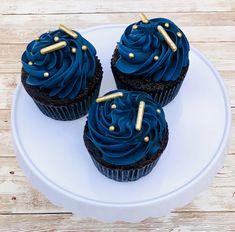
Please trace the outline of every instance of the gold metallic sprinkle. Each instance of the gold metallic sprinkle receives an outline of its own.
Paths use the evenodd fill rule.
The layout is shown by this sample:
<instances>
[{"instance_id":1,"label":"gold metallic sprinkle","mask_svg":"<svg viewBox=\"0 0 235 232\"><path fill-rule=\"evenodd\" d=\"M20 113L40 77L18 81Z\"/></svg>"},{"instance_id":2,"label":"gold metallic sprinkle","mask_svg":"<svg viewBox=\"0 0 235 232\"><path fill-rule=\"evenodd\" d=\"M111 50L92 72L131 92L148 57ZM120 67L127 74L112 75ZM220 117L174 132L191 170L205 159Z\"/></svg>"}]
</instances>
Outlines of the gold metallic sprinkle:
<instances>
[{"instance_id":1,"label":"gold metallic sprinkle","mask_svg":"<svg viewBox=\"0 0 235 232\"><path fill-rule=\"evenodd\" d=\"M143 116L144 114L145 103L144 101L140 101L138 111L136 122L136 126L135 127L137 131L140 131L142 127Z\"/></svg>"},{"instance_id":2,"label":"gold metallic sprinkle","mask_svg":"<svg viewBox=\"0 0 235 232\"><path fill-rule=\"evenodd\" d=\"M149 22L149 21L145 15L144 13L141 13L139 14L142 22L146 24Z\"/></svg>"},{"instance_id":3,"label":"gold metallic sprinkle","mask_svg":"<svg viewBox=\"0 0 235 232\"><path fill-rule=\"evenodd\" d=\"M48 72L44 72L44 77L49 77L49 73Z\"/></svg>"},{"instance_id":4,"label":"gold metallic sprinkle","mask_svg":"<svg viewBox=\"0 0 235 232\"><path fill-rule=\"evenodd\" d=\"M59 37L57 36L55 36L54 39L55 42L58 42L59 41Z\"/></svg>"},{"instance_id":5,"label":"gold metallic sprinkle","mask_svg":"<svg viewBox=\"0 0 235 232\"><path fill-rule=\"evenodd\" d=\"M114 131L115 129L115 127L114 126L110 126L109 129L109 131Z\"/></svg>"},{"instance_id":6,"label":"gold metallic sprinkle","mask_svg":"<svg viewBox=\"0 0 235 232\"><path fill-rule=\"evenodd\" d=\"M132 29L133 28L135 30L139 27L137 25L133 25Z\"/></svg>"},{"instance_id":7,"label":"gold metallic sprinkle","mask_svg":"<svg viewBox=\"0 0 235 232\"><path fill-rule=\"evenodd\" d=\"M100 97L96 99L96 103L100 103L108 100L114 99L119 97L123 97L123 93L121 92L116 92L108 95L106 95L102 97Z\"/></svg>"},{"instance_id":8,"label":"gold metallic sprinkle","mask_svg":"<svg viewBox=\"0 0 235 232\"><path fill-rule=\"evenodd\" d=\"M171 39L167 32L165 30L161 25L158 25L157 29L161 34L164 38L169 47L171 48L173 52L176 52L177 48L175 44Z\"/></svg>"},{"instance_id":9,"label":"gold metallic sprinkle","mask_svg":"<svg viewBox=\"0 0 235 232\"><path fill-rule=\"evenodd\" d=\"M155 111L160 114L162 112L160 111L162 110L158 109Z\"/></svg>"},{"instance_id":10,"label":"gold metallic sprinkle","mask_svg":"<svg viewBox=\"0 0 235 232\"><path fill-rule=\"evenodd\" d=\"M129 58L132 59L136 56L132 53L129 53Z\"/></svg>"},{"instance_id":11,"label":"gold metallic sprinkle","mask_svg":"<svg viewBox=\"0 0 235 232\"><path fill-rule=\"evenodd\" d=\"M169 26L169 23L166 23L163 25L167 28L169 28L170 24Z\"/></svg>"},{"instance_id":12,"label":"gold metallic sprinkle","mask_svg":"<svg viewBox=\"0 0 235 232\"><path fill-rule=\"evenodd\" d=\"M154 61L156 61L160 58L158 56L154 56Z\"/></svg>"},{"instance_id":13,"label":"gold metallic sprinkle","mask_svg":"<svg viewBox=\"0 0 235 232\"><path fill-rule=\"evenodd\" d=\"M30 61L29 60L28 65L33 65L33 63L34 62Z\"/></svg>"},{"instance_id":14,"label":"gold metallic sprinkle","mask_svg":"<svg viewBox=\"0 0 235 232\"><path fill-rule=\"evenodd\" d=\"M65 33L69 35L75 39L78 37L78 34L73 31L65 26L66 25L60 24L59 27L59 29L63 30Z\"/></svg>"},{"instance_id":15,"label":"gold metallic sprinkle","mask_svg":"<svg viewBox=\"0 0 235 232\"><path fill-rule=\"evenodd\" d=\"M76 53L76 48L74 47L71 49L72 53Z\"/></svg>"},{"instance_id":16,"label":"gold metallic sprinkle","mask_svg":"<svg viewBox=\"0 0 235 232\"><path fill-rule=\"evenodd\" d=\"M86 45L82 45L82 51L86 51L88 49Z\"/></svg>"},{"instance_id":17,"label":"gold metallic sprinkle","mask_svg":"<svg viewBox=\"0 0 235 232\"><path fill-rule=\"evenodd\" d=\"M112 104L111 107L111 109L116 109L117 105L116 107L116 104Z\"/></svg>"},{"instance_id":18,"label":"gold metallic sprinkle","mask_svg":"<svg viewBox=\"0 0 235 232\"><path fill-rule=\"evenodd\" d=\"M65 47L66 45L67 47L67 43L65 41L61 41L61 42L56 43L47 47L41 49L40 52L42 55L58 50Z\"/></svg>"},{"instance_id":19,"label":"gold metallic sprinkle","mask_svg":"<svg viewBox=\"0 0 235 232\"><path fill-rule=\"evenodd\" d=\"M144 139L144 142L149 142L149 137L147 135Z\"/></svg>"},{"instance_id":20,"label":"gold metallic sprinkle","mask_svg":"<svg viewBox=\"0 0 235 232\"><path fill-rule=\"evenodd\" d=\"M40 39L41 38L37 37L36 36L35 41L39 41Z\"/></svg>"},{"instance_id":21,"label":"gold metallic sprinkle","mask_svg":"<svg viewBox=\"0 0 235 232\"><path fill-rule=\"evenodd\" d=\"M181 32L177 32L177 36L180 37L182 37L182 33Z\"/></svg>"}]
</instances>

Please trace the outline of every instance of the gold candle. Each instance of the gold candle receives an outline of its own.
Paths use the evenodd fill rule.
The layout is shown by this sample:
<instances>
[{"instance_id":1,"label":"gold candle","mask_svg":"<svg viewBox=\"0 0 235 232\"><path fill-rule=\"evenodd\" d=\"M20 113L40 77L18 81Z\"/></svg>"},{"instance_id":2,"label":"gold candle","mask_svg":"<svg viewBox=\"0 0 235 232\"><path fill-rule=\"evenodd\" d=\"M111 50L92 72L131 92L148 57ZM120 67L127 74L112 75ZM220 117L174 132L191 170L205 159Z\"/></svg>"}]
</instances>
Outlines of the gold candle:
<instances>
[{"instance_id":1,"label":"gold candle","mask_svg":"<svg viewBox=\"0 0 235 232\"><path fill-rule=\"evenodd\" d=\"M75 39L79 36L73 31L65 26L66 25L60 24L59 27L59 29L63 30L63 31Z\"/></svg>"},{"instance_id":2,"label":"gold candle","mask_svg":"<svg viewBox=\"0 0 235 232\"><path fill-rule=\"evenodd\" d=\"M67 47L67 43L64 41L62 41L54 44L41 49L40 52L42 55L58 50L65 47L66 45Z\"/></svg>"},{"instance_id":3,"label":"gold candle","mask_svg":"<svg viewBox=\"0 0 235 232\"><path fill-rule=\"evenodd\" d=\"M114 99L120 97L124 96L123 95L123 93L121 92L115 92L117 93L110 94L96 99L96 102L99 103L109 100Z\"/></svg>"},{"instance_id":4,"label":"gold candle","mask_svg":"<svg viewBox=\"0 0 235 232\"><path fill-rule=\"evenodd\" d=\"M169 47L171 48L173 52L176 52L177 48L176 44L172 41L170 37L163 27L160 25L158 25L157 29L161 34L164 38Z\"/></svg>"},{"instance_id":5,"label":"gold candle","mask_svg":"<svg viewBox=\"0 0 235 232\"><path fill-rule=\"evenodd\" d=\"M136 122L136 127L135 127L137 131L140 131L142 127L143 116L144 114L145 103L144 101L140 101L138 111Z\"/></svg>"}]
</instances>

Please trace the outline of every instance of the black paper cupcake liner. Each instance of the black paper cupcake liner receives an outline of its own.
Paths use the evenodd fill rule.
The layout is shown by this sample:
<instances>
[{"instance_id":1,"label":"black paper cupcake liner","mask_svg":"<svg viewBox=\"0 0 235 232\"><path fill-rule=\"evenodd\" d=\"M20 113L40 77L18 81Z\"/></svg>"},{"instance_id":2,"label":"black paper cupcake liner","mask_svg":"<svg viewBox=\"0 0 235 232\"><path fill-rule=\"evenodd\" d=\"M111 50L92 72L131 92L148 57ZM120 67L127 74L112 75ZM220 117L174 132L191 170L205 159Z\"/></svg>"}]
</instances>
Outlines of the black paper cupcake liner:
<instances>
[{"instance_id":1,"label":"black paper cupcake liner","mask_svg":"<svg viewBox=\"0 0 235 232\"><path fill-rule=\"evenodd\" d=\"M34 101L42 113L51 118L57 120L65 121L74 120L82 117L88 113L89 108L91 104L95 101L99 94L100 84L99 84L90 95L85 96L83 99L75 103L61 106L47 105L35 100Z\"/></svg>"},{"instance_id":2,"label":"black paper cupcake liner","mask_svg":"<svg viewBox=\"0 0 235 232\"><path fill-rule=\"evenodd\" d=\"M151 172L156 165L160 157L159 157L151 163L148 164L140 168L130 169L131 170L113 169L109 168L104 166L98 162L92 157L93 162L98 170L104 175L107 177L116 181L122 182L135 181L144 176L145 176Z\"/></svg>"},{"instance_id":3,"label":"black paper cupcake liner","mask_svg":"<svg viewBox=\"0 0 235 232\"><path fill-rule=\"evenodd\" d=\"M183 82L183 80L182 80L175 85L170 88L169 87L165 89L161 90L158 90L154 92L146 92L150 95L151 95L154 100L155 101L162 107L166 105L174 99L178 93L180 89ZM135 89L130 87L119 81L115 74L114 76L114 80L115 78L116 85L118 89L125 89L129 91L135 91L138 89ZM142 91L143 90L139 90L139 88L138 91Z\"/></svg>"}]
</instances>

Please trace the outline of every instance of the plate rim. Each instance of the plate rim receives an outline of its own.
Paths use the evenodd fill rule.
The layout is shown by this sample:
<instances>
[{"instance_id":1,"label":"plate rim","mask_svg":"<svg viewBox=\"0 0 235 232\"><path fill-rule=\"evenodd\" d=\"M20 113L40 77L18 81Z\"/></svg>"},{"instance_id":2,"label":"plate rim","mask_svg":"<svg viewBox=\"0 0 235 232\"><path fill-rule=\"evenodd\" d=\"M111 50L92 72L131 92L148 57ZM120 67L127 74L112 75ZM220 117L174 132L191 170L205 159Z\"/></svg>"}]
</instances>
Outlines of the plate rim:
<instances>
[{"instance_id":1,"label":"plate rim","mask_svg":"<svg viewBox=\"0 0 235 232\"><path fill-rule=\"evenodd\" d=\"M166 200L168 198L170 198L174 195L180 194L183 190L183 192L192 185L195 185L198 180L204 176L208 169L216 162L217 162L223 152L226 148L230 133L231 125L231 113L230 102L223 80L218 72L207 58L197 49L190 45L190 50L194 52L197 56L201 58L212 72L216 78L222 92L225 109L225 115L226 121L224 130L222 138L215 154L203 169L193 178L189 181L183 185L172 191L154 198L143 200L131 202L108 202L97 200L92 199L76 194L65 189L52 181L39 170L33 163L30 159L30 157L23 147L20 142L20 138L18 134L16 119L16 108L19 94L23 88L21 83L18 84L16 90L14 94L13 101L11 109L11 123L13 139L14 144L18 160L18 153L20 153L21 157L25 163L29 166L34 175L53 190L67 197L72 198L79 201L84 202L91 204L96 204L97 206L126 207L133 207L142 205L144 206ZM93 31L112 28L125 28L127 24L106 24L80 30L80 34L85 34ZM31 181L30 175L26 175ZM198 193L195 193L194 197ZM24 172L26 170L23 168Z\"/></svg>"}]
</instances>

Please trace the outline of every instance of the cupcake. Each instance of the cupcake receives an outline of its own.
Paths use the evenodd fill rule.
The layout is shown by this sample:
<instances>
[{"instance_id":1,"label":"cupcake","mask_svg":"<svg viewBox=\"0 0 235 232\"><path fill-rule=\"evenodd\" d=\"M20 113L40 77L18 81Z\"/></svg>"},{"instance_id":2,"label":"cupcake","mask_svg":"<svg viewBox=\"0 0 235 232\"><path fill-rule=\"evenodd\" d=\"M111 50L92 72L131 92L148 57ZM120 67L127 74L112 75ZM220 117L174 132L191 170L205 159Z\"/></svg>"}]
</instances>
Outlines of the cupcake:
<instances>
[{"instance_id":1,"label":"cupcake","mask_svg":"<svg viewBox=\"0 0 235 232\"><path fill-rule=\"evenodd\" d=\"M21 80L26 91L31 97L43 114L51 118L64 121L77 119L87 114L89 108L92 103L98 96L103 73L101 63L96 55L96 51L93 45L80 35L78 32L71 30L63 25L59 25L59 29L54 31L45 33L28 44L26 50L22 56L22 65Z\"/></svg>"},{"instance_id":2,"label":"cupcake","mask_svg":"<svg viewBox=\"0 0 235 232\"><path fill-rule=\"evenodd\" d=\"M168 128L162 108L147 94L143 92L120 90L116 90L110 92L106 95L97 99L90 109L84 131L84 141L87 149L95 165L100 172L107 177L120 182L134 181L150 173L158 161L168 142Z\"/></svg>"},{"instance_id":3,"label":"cupcake","mask_svg":"<svg viewBox=\"0 0 235 232\"><path fill-rule=\"evenodd\" d=\"M150 94L154 100L162 106L166 105L175 98L181 86L187 72L189 64L189 44L187 39L183 32L170 20L163 18L157 18L148 20L144 14L141 14L142 21L129 25L125 30L116 48L115 48L111 62L112 71L118 88L121 89L140 91Z\"/></svg>"}]
</instances>

